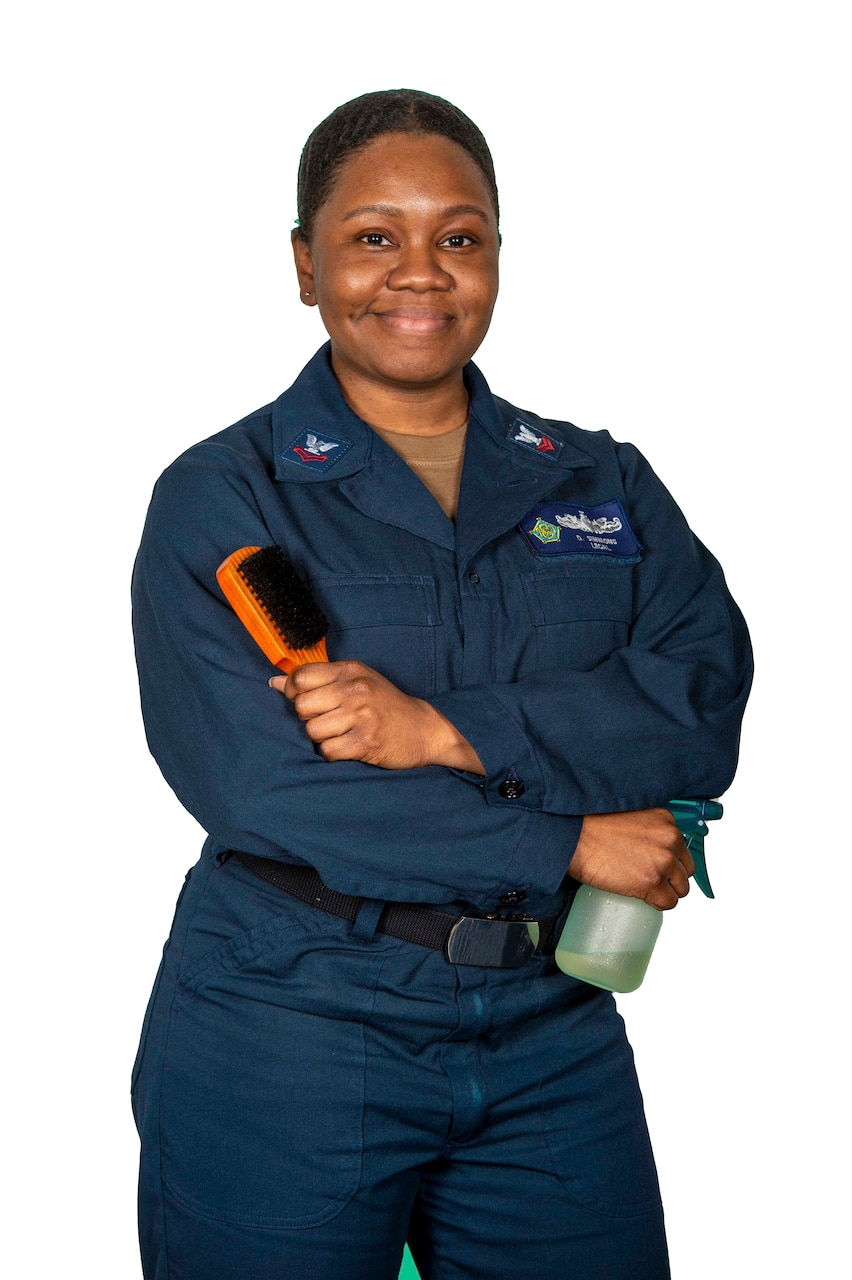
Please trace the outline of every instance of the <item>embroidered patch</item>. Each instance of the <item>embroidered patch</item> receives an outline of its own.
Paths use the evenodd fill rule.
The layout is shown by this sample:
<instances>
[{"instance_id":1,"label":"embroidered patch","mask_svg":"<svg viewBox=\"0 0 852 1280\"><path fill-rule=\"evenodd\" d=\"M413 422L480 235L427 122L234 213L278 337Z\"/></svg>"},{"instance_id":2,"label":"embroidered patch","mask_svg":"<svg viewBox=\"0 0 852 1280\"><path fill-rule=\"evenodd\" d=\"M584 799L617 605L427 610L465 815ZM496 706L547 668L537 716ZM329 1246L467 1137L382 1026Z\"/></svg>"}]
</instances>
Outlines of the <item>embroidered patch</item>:
<instances>
[{"instance_id":1,"label":"embroidered patch","mask_svg":"<svg viewBox=\"0 0 852 1280\"><path fill-rule=\"evenodd\" d=\"M535 430L521 420L515 419L506 434L506 438L522 447L552 459L557 458L563 447L563 442Z\"/></svg>"},{"instance_id":2,"label":"embroidered patch","mask_svg":"<svg viewBox=\"0 0 852 1280\"><path fill-rule=\"evenodd\" d=\"M309 430L303 430L280 455L282 459L321 473L326 471L336 463L351 446L350 442L337 438L319 437Z\"/></svg>"},{"instance_id":3,"label":"embroidered patch","mask_svg":"<svg viewBox=\"0 0 852 1280\"><path fill-rule=\"evenodd\" d=\"M620 558L636 557L642 549L630 526L621 503L617 499L592 507L583 507L560 503L544 503L534 507L517 527L538 556L581 554L609 555Z\"/></svg>"},{"instance_id":4,"label":"embroidered patch","mask_svg":"<svg viewBox=\"0 0 852 1280\"><path fill-rule=\"evenodd\" d=\"M535 537L539 539L543 543L548 543L560 540L561 531L559 527L555 526L540 518L539 517L530 532Z\"/></svg>"}]
</instances>

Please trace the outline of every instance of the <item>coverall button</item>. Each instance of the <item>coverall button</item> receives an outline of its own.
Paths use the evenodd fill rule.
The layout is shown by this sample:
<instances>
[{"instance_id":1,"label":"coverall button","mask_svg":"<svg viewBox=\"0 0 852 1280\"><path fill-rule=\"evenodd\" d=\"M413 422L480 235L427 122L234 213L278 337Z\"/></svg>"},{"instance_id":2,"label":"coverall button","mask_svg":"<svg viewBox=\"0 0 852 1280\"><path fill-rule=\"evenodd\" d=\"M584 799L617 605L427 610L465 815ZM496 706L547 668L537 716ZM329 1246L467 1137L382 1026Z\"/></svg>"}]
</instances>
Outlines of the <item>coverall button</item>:
<instances>
[{"instance_id":1,"label":"coverall button","mask_svg":"<svg viewBox=\"0 0 852 1280\"><path fill-rule=\"evenodd\" d=\"M526 900L527 896L526 892L519 890L511 890L500 896L499 901L502 905L514 905L519 904Z\"/></svg>"},{"instance_id":2,"label":"coverall button","mask_svg":"<svg viewBox=\"0 0 852 1280\"><path fill-rule=\"evenodd\" d=\"M480 576L475 571L471 571L468 576L470 582L475 585L479 584L481 580Z\"/></svg>"},{"instance_id":3,"label":"coverall button","mask_svg":"<svg viewBox=\"0 0 852 1280\"><path fill-rule=\"evenodd\" d=\"M511 800L521 797L525 791L525 787L522 781L517 778L508 778L498 785L498 792L503 798Z\"/></svg>"}]
</instances>

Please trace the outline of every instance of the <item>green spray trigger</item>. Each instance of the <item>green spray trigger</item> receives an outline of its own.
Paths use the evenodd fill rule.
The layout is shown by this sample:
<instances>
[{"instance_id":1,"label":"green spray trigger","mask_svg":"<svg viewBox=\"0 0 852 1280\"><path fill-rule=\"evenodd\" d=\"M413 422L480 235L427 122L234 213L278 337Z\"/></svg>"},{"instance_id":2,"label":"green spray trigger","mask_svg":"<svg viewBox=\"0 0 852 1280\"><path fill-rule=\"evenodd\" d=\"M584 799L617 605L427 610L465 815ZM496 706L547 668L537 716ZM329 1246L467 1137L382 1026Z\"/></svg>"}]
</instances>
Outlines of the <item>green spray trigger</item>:
<instances>
[{"instance_id":1,"label":"green spray trigger","mask_svg":"<svg viewBox=\"0 0 852 1280\"><path fill-rule=\"evenodd\" d=\"M704 853L704 838L707 833L707 822L721 818L723 814L723 806L717 800L703 799L678 800L670 801L667 806L672 815L692 855L695 865L694 879L704 894L711 899L715 896L709 881Z\"/></svg>"}]
</instances>

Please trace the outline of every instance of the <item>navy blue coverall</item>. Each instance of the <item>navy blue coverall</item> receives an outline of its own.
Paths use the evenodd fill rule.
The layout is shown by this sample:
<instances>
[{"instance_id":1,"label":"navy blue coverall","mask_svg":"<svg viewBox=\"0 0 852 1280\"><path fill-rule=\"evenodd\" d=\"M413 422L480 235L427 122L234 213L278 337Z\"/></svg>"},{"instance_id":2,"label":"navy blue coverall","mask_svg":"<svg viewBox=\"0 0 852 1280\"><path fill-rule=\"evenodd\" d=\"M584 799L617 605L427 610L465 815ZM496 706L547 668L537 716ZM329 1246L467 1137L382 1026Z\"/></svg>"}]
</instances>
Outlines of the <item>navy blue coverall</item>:
<instances>
[{"instance_id":1,"label":"navy blue coverall","mask_svg":"<svg viewBox=\"0 0 852 1280\"><path fill-rule=\"evenodd\" d=\"M566 977L538 953L519 970L453 965L440 952L373 932L380 903L390 899L480 915L522 905L532 918L559 909L583 814L655 807L676 796L719 796L732 780L751 668L747 633L716 562L692 534L670 496L634 447L520 410L493 396L475 365L465 369L471 415L455 526L406 464L345 404L324 347L278 401L184 453L157 482L134 575L134 620L146 734L166 779L210 836L185 886L148 1010L132 1084L141 1143L140 1232L147 1280L333 1280L392 1280L406 1236L426 1279L661 1280L668 1272L657 1181L629 1047L610 995ZM272 671L218 591L217 565L240 546L284 546L328 616L330 659L357 658L442 711L473 746L488 772L485 779L439 766L397 771L321 758L289 704L265 684ZM315 868L329 888L368 900L354 926L290 897L227 856L235 850Z\"/></svg>"}]
</instances>

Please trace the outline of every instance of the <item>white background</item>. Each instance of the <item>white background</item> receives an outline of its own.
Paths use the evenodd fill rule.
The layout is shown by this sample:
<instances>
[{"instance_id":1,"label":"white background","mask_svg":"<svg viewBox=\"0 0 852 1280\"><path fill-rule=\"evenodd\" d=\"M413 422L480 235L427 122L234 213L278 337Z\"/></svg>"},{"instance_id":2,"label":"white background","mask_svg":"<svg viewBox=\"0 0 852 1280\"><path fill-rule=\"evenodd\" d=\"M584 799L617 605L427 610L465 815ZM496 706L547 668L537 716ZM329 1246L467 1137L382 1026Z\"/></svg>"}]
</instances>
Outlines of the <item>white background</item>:
<instances>
[{"instance_id":1,"label":"white background","mask_svg":"<svg viewBox=\"0 0 852 1280\"><path fill-rule=\"evenodd\" d=\"M180 450L277 396L323 339L317 314L301 308L289 255L298 155L309 130L337 104L368 89L413 86L448 96L478 121L493 147L503 208L502 298L478 362L496 391L518 404L638 443L719 558L752 628L759 672L744 728L741 769L708 845L716 902L693 895L667 921L644 988L620 1000L634 1042L663 1184L675 1279L840 1277L847 1259L844 1106L849 1068L843 1028L849 988L844 904L850 847L845 750L846 597L849 255L847 43L842 4L634 2L413 5L242 3L30 3L6 27L3 58L5 215L4 352L13 375L3 423L7 623L4 703L8 734L5 864L5 1151L12 1173L3 1250L7 1275L138 1280L134 1214L136 1141L126 1092L139 1026L178 888L202 841L147 755L137 701L129 625L128 576L154 478Z\"/></svg>"}]
</instances>

